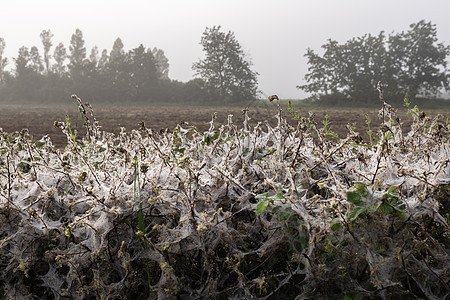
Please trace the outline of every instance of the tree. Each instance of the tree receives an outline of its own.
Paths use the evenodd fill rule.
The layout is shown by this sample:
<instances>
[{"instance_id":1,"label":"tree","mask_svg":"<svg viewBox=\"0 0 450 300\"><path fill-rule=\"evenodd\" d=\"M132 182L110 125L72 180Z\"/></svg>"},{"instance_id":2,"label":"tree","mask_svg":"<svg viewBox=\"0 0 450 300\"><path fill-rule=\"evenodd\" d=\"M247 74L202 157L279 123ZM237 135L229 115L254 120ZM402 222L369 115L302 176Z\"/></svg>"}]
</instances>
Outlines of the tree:
<instances>
[{"instance_id":1,"label":"tree","mask_svg":"<svg viewBox=\"0 0 450 300\"><path fill-rule=\"evenodd\" d=\"M75 33L72 35L70 44L69 48L70 54L69 59L70 61L69 66L70 74L75 81L82 77L83 73L83 67L86 57L86 53L85 42L83 38L83 34L80 29L76 29Z\"/></svg>"},{"instance_id":2,"label":"tree","mask_svg":"<svg viewBox=\"0 0 450 300\"><path fill-rule=\"evenodd\" d=\"M343 71L341 75L345 85L345 93L352 99L357 102L370 103L379 97L375 88L379 80L386 82L389 76L386 72L386 66L384 62L386 58L385 36L382 31L378 36L374 36L367 34L361 37L352 39L344 45L344 53L343 62L352 62Z\"/></svg>"},{"instance_id":3,"label":"tree","mask_svg":"<svg viewBox=\"0 0 450 300\"><path fill-rule=\"evenodd\" d=\"M107 71L110 77L111 83L116 86L119 86L124 79L122 75L124 74L126 67L126 56L123 43L121 39L117 38L114 43L111 51L109 56L109 60L107 66Z\"/></svg>"},{"instance_id":4,"label":"tree","mask_svg":"<svg viewBox=\"0 0 450 300\"><path fill-rule=\"evenodd\" d=\"M67 51L65 47L62 43L59 43L55 48L53 56L55 61L55 63L53 66L53 71L56 73L61 77L65 74L66 70L66 67L65 62L67 58Z\"/></svg>"},{"instance_id":5,"label":"tree","mask_svg":"<svg viewBox=\"0 0 450 300\"><path fill-rule=\"evenodd\" d=\"M413 98L421 94L426 95L435 95L444 88L448 88L449 82L449 76L447 70L446 58L450 53L449 47L437 42L435 25L421 21L416 24L412 24L409 31L390 35L387 39L383 32L376 36L368 34L350 40L343 44L330 40L322 47L324 51L323 55L319 55L309 48L305 55L308 59L309 69L305 76L306 84L296 87L320 97L331 95L335 98L339 95L360 103L370 103L378 100L378 94L376 90L376 83L381 80L385 86L385 95L393 101L401 101L406 94Z\"/></svg>"},{"instance_id":6,"label":"tree","mask_svg":"<svg viewBox=\"0 0 450 300\"><path fill-rule=\"evenodd\" d=\"M251 62L245 58L243 50L232 32L225 33L220 31L220 26L215 26L212 28L206 28L201 39L201 44L205 53L205 59L193 64L193 69L200 78L204 80L206 87L211 95L216 96L221 100L230 101L238 101L255 99L257 91L257 73L250 69Z\"/></svg>"},{"instance_id":7,"label":"tree","mask_svg":"<svg viewBox=\"0 0 450 300\"><path fill-rule=\"evenodd\" d=\"M343 88L341 82L340 82L344 72L343 50L343 46L338 44L338 42L333 40L328 40L328 43L322 46L324 53L322 57L315 53L312 49L308 48L305 55L308 59L308 63L310 66L308 69L309 73L305 75L305 78L308 83L307 85L299 86L297 87L307 92L326 95L341 93Z\"/></svg>"},{"instance_id":8,"label":"tree","mask_svg":"<svg viewBox=\"0 0 450 300\"><path fill-rule=\"evenodd\" d=\"M162 79L168 80L169 78L168 74L169 72L169 64L168 59L165 55L163 50L154 47L152 51L152 52L156 65L159 74L159 78Z\"/></svg>"},{"instance_id":9,"label":"tree","mask_svg":"<svg viewBox=\"0 0 450 300\"><path fill-rule=\"evenodd\" d=\"M447 68L447 57L450 53L450 47L438 42L436 25L421 20L420 22L411 24L409 31L390 36L389 41L389 51L390 57L389 64L395 71L396 87L403 93L413 97L420 95L426 96L435 95L443 89L448 89L449 85L449 76Z\"/></svg>"},{"instance_id":10,"label":"tree","mask_svg":"<svg viewBox=\"0 0 450 300\"><path fill-rule=\"evenodd\" d=\"M129 97L129 80L127 73L127 56L124 50L124 46L122 41L119 37L114 41L112 49L109 55L109 59L105 66L104 70L106 83L105 92L107 94L106 97L112 100L121 101Z\"/></svg>"},{"instance_id":11,"label":"tree","mask_svg":"<svg viewBox=\"0 0 450 300\"><path fill-rule=\"evenodd\" d=\"M30 66L31 56L30 58L30 53L27 47L23 46L19 49L17 58L14 59L16 68L15 69L16 74L16 78L24 77L28 75L32 72L33 68Z\"/></svg>"},{"instance_id":12,"label":"tree","mask_svg":"<svg viewBox=\"0 0 450 300\"><path fill-rule=\"evenodd\" d=\"M344 44L340 44L336 41L332 40L328 40L328 44L322 45L324 52L322 56L316 54L313 50L308 49L305 55L308 59L309 68L305 78L308 83L297 87L298 88L316 95L332 95L334 99L342 97L361 103L370 103L377 99L376 83L381 80L384 82L390 76L386 72L386 60L385 36L382 31L378 36L367 34L361 37L351 39Z\"/></svg>"},{"instance_id":13,"label":"tree","mask_svg":"<svg viewBox=\"0 0 450 300\"><path fill-rule=\"evenodd\" d=\"M6 57L3 57L4 51L6 47L6 43L3 38L0 37L0 86L4 84L5 82L5 77L6 71L5 69L8 63L8 61Z\"/></svg>"},{"instance_id":14,"label":"tree","mask_svg":"<svg viewBox=\"0 0 450 300\"><path fill-rule=\"evenodd\" d=\"M110 53L110 61L115 62L123 62L125 57L124 45L121 39L121 38L118 37L114 42L112 49Z\"/></svg>"},{"instance_id":15,"label":"tree","mask_svg":"<svg viewBox=\"0 0 450 300\"><path fill-rule=\"evenodd\" d=\"M104 70L107 63L109 59L107 50L105 49L103 49L100 57L98 63L98 68L102 71Z\"/></svg>"},{"instance_id":16,"label":"tree","mask_svg":"<svg viewBox=\"0 0 450 300\"><path fill-rule=\"evenodd\" d=\"M41 74L44 69L44 68L40 54L38 49L36 46L32 46L30 50L30 59L31 67L34 72L38 74Z\"/></svg>"},{"instance_id":17,"label":"tree","mask_svg":"<svg viewBox=\"0 0 450 300\"><path fill-rule=\"evenodd\" d=\"M151 50L146 48L141 44L140 46L130 51L128 57L129 74L128 78L131 79L130 89L133 99L139 101L147 101L153 98L152 92L155 92L158 84L159 76L156 64Z\"/></svg>"},{"instance_id":18,"label":"tree","mask_svg":"<svg viewBox=\"0 0 450 300\"><path fill-rule=\"evenodd\" d=\"M96 69L99 59L99 51L97 46L94 46L91 50L89 57L89 62L92 63L95 67Z\"/></svg>"},{"instance_id":19,"label":"tree","mask_svg":"<svg viewBox=\"0 0 450 300\"><path fill-rule=\"evenodd\" d=\"M50 30L43 30L40 35L41 40L43 45L44 51L44 59L45 72L48 74L50 71L50 59L51 57L49 53L51 46L53 45L52 42L53 35Z\"/></svg>"},{"instance_id":20,"label":"tree","mask_svg":"<svg viewBox=\"0 0 450 300\"><path fill-rule=\"evenodd\" d=\"M9 83L9 97L15 100L21 101L34 102L40 100L42 100L41 93L43 86L43 76L40 74L42 65L37 47L32 47L31 50L24 46L19 49L17 58L15 58L15 76Z\"/></svg>"}]
</instances>

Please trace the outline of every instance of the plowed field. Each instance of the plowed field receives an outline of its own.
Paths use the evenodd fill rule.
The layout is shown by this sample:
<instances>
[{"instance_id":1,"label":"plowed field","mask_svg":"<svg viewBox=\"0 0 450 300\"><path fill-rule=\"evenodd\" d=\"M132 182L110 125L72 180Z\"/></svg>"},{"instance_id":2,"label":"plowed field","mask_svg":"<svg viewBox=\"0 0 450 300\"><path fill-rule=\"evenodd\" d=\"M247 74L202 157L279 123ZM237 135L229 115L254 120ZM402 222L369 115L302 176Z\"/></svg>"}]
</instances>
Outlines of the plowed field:
<instances>
[{"instance_id":1,"label":"plowed field","mask_svg":"<svg viewBox=\"0 0 450 300\"><path fill-rule=\"evenodd\" d=\"M194 126L201 131L208 130L213 112L217 112L217 117L215 123L216 128L227 122L228 115L233 115L233 123L239 127L242 126L243 116L242 111L243 107L210 107L188 106L113 106L93 105L95 116L104 131L119 132L121 126L129 130L139 128L138 122L144 121L147 127L157 130L166 129L172 130L182 121ZM55 121L65 121L65 115L69 116L72 127L82 132L82 123L76 103L72 105L57 105L49 106L27 105L0 105L0 128L7 132L19 131L24 128L28 128L29 132L37 140L48 133L55 145L61 148L66 145L66 137L53 125ZM294 109L299 112L301 116L307 116L310 111L314 113L314 118L320 128L327 113L331 124L331 129L341 136L345 137L347 130L346 125L355 123L357 130L367 140L366 112L372 121L372 130L375 130L380 121L377 116L378 110L361 108L305 108L299 107ZM275 126L277 110L276 106L249 107L250 125L255 125L266 120ZM442 110L426 110L427 116L434 116L439 113L446 118L450 116L450 109ZM401 110L400 115L406 130L411 122L411 116L407 115L405 110ZM283 114L290 124L297 123L283 106Z\"/></svg>"}]
</instances>

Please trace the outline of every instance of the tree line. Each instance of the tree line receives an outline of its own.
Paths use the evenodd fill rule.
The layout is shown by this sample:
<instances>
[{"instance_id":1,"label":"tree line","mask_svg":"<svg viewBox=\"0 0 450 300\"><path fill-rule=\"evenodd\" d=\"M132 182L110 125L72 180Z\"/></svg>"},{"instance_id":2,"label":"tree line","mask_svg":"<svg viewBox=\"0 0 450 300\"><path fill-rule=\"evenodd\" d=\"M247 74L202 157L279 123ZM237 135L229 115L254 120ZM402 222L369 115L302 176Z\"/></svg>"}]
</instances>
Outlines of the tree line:
<instances>
[{"instance_id":1,"label":"tree line","mask_svg":"<svg viewBox=\"0 0 450 300\"><path fill-rule=\"evenodd\" d=\"M447 66L447 58L450 53L450 47L438 42L436 25L422 20L420 22L411 24L409 30L387 35L382 31L377 35L367 34L357 38L353 38L342 44L330 39L322 47L324 54L320 55L308 48L305 55L308 60L309 69L305 76L306 84L296 86L302 90L311 93L318 99L333 102L340 101L368 104L378 101L377 81L383 82L385 96L389 97L391 102L402 101L406 95L410 98L423 97L436 97L441 92L448 90L450 75Z\"/></svg>"},{"instance_id":2,"label":"tree line","mask_svg":"<svg viewBox=\"0 0 450 300\"><path fill-rule=\"evenodd\" d=\"M72 36L68 49L62 42L53 47L53 33L49 30L43 30L40 35L43 50L42 55L37 46L28 47L22 46L18 51L17 57L13 59L13 68L7 71L8 59L3 56L6 45L4 39L0 38L0 102L24 103L61 102L74 93L89 101L113 103L134 102L140 103L197 102L233 102L253 100L256 96L257 88L257 73L251 70L251 62L245 58L240 45L232 32L222 32L220 26L205 29L201 41L206 55L205 59L193 64L197 77L185 83L169 79L169 61L163 50L155 47L151 49L141 45L126 52L121 38L116 38L110 51L105 49L100 51L96 45L87 53L82 31L77 28Z\"/></svg>"},{"instance_id":3,"label":"tree line","mask_svg":"<svg viewBox=\"0 0 450 300\"><path fill-rule=\"evenodd\" d=\"M40 35L43 50L42 55L38 47L21 47L11 69L7 71L8 59L2 56L7 43L0 37L0 102L59 102L74 93L89 101L116 103L130 102L153 103L163 102L230 103L248 102L256 98L258 93L258 73L252 70L252 63L245 55L233 32L223 32L220 26L205 29L200 41L206 58L193 63L192 68L195 72L195 77L187 83L169 79L169 61L162 49L139 46L126 52L121 38L116 39L110 51L100 50L95 46L87 53L82 31L77 29L71 38L69 48L60 42L54 48L51 30L43 30ZM387 35L382 31L377 35L368 34L349 40L342 44L330 39L322 47L324 53L320 54L308 48L305 55L309 66L305 79L306 84L296 86L324 103L371 104L378 102L377 81L383 82L385 96L392 102L401 101L405 97L435 97L449 88L450 74L447 65L447 58L450 53L450 47L438 42L436 25L423 20L410 25L409 30Z\"/></svg>"}]
</instances>

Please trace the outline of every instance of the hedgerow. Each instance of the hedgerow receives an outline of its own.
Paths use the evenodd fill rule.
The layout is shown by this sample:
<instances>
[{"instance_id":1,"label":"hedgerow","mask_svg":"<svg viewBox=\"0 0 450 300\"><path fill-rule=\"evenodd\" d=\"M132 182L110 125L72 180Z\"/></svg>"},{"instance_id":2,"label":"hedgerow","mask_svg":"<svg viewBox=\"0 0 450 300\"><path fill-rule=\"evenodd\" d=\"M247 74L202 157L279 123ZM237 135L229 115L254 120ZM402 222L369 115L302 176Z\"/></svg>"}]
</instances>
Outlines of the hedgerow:
<instances>
[{"instance_id":1,"label":"hedgerow","mask_svg":"<svg viewBox=\"0 0 450 300\"><path fill-rule=\"evenodd\" d=\"M0 252L0 292L3 298L38 299L197 299L201 298L222 299L367 298L415 298L444 299L450 295L449 234L450 206L449 123L438 116L430 119L415 107L409 109L414 122L409 131L404 128L394 109L382 99L380 130L370 134L370 141L363 141L356 129L349 125L347 137L341 138L331 131L327 120L320 127L311 115L278 109L276 127L265 121L250 129L248 111L244 109L244 124L238 128L230 115L227 124L216 128L213 115L209 131L200 132L187 124L180 124L173 131L155 132L141 123L141 129L128 132L124 129L117 135L102 131L89 106L75 96L86 128L86 135L80 138L68 120L54 123L67 135L68 146L63 150L55 148L47 135L35 143L26 131L0 134ZM297 126L287 124L286 118L296 118Z\"/></svg>"}]
</instances>

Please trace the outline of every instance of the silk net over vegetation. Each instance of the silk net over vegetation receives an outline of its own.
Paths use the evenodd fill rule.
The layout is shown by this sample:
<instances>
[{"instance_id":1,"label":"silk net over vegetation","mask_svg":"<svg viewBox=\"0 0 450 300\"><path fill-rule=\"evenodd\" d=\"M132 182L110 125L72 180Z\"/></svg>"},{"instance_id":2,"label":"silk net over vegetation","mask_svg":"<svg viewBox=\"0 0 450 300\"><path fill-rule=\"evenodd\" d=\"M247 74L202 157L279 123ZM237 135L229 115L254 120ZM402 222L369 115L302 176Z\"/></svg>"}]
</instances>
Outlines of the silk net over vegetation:
<instances>
[{"instance_id":1,"label":"silk net over vegetation","mask_svg":"<svg viewBox=\"0 0 450 300\"><path fill-rule=\"evenodd\" d=\"M55 149L48 136L34 142L26 131L0 134L0 298L81 299L121 299L144 298L157 299L242 298L280 299L337 298L381 298L397 296L444 299L450 295L449 230L450 206L449 122L437 117L427 117L416 108L409 108L414 122L411 128L404 128L394 109L383 101L380 117L381 127L377 133L369 129L348 127L348 136L340 138L331 131L327 122L319 125L306 113L274 111L278 121L277 127L263 121L253 128L248 127L249 112L244 109L245 119L242 125L235 125L230 115L227 124L216 129L213 116L209 131L200 132L186 124L181 124L172 131L156 132L142 125L141 130L116 134L102 132L89 106L78 101L87 134L80 137L67 121L54 123L67 135L68 145L64 150ZM370 141L362 141L357 130L369 130ZM285 118L294 118L298 121L295 127L288 125Z\"/></svg>"}]
</instances>

